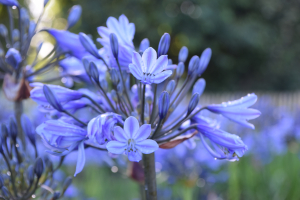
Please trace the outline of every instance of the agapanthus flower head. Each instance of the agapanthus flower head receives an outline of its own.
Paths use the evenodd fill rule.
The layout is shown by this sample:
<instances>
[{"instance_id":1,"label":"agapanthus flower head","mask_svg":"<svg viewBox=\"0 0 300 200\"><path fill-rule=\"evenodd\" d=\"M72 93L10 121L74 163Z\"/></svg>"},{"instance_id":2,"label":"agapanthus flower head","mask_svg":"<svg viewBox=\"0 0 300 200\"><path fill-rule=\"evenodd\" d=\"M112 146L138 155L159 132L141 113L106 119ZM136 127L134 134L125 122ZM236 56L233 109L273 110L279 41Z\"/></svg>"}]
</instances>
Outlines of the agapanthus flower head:
<instances>
[{"instance_id":1,"label":"agapanthus flower head","mask_svg":"<svg viewBox=\"0 0 300 200\"><path fill-rule=\"evenodd\" d=\"M115 138L113 132L113 128L117 123L122 125L124 123L121 116L115 113L106 113L98 116L90 120L90 121L87 128L88 137L96 141L101 145L105 144L110 141L115 140Z\"/></svg>"},{"instance_id":2,"label":"agapanthus flower head","mask_svg":"<svg viewBox=\"0 0 300 200\"><path fill-rule=\"evenodd\" d=\"M106 146L109 152L116 154L120 154L125 153L130 161L139 162L142 158L141 153L148 154L153 152L158 149L158 144L153 140L147 139L151 133L151 124L145 124L139 127L139 123L136 118L131 116L125 120L124 129L117 125L114 129L114 136L116 139L116 141L110 141Z\"/></svg>"},{"instance_id":3,"label":"agapanthus flower head","mask_svg":"<svg viewBox=\"0 0 300 200\"><path fill-rule=\"evenodd\" d=\"M172 75L172 71L170 70L165 70L168 64L168 60L167 55L164 55L160 56L157 60L157 54L155 50L153 48L149 47L150 48L146 49L142 56L138 53L134 52L132 59L132 63L129 65L129 69L133 76L145 84L150 84L154 83L157 84L162 82L170 76Z\"/></svg>"},{"instance_id":4,"label":"agapanthus flower head","mask_svg":"<svg viewBox=\"0 0 300 200\"><path fill-rule=\"evenodd\" d=\"M258 110L249 108L248 107L252 106L256 101L257 100L257 96L253 93L234 101L226 102L225 102L221 104L215 104L207 106L207 109L212 112L219 114L221 114L225 117L229 119L246 127L253 129L255 128L253 124L249 123L247 120L255 119L255 118L259 117L261 113Z\"/></svg>"},{"instance_id":5,"label":"agapanthus flower head","mask_svg":"<svg viewBox=\"0 0 300 200\"><path fill-rule=\"evenodd\" d=\"M68 154L77 148L78 148L78 156L76 169L75 176L83 169L85 162L84 146L84 142L87 138L87 131L81 127L58 120L48 120L40 125L36 128L36 132L41 136L45 145L49 149L47 152L57 156L63 156Z\"/></svg>"}]
</instances>

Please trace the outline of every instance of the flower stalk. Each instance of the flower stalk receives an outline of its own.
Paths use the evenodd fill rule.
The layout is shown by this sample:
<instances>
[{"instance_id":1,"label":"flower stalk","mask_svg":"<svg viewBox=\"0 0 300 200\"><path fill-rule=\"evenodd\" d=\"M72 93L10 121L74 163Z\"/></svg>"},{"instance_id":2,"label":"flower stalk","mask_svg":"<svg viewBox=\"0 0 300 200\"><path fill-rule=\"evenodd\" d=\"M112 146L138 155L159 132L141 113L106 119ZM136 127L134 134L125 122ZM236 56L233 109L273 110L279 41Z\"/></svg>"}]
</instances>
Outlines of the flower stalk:
<instances>
[{"instance_id":1,"label":"flower stalk","mask_svg":"<svg viewBox=\"0 0 300 200\"><path fill-rule=\"evenodd\" d=\"M156 181L155 162L155 157L154 153L150 153L152 154L143 154L144 176L145 174L145 183L144 187L146 196L146 200L157 200L157 188Z\"/></svg>"}]
</instances>

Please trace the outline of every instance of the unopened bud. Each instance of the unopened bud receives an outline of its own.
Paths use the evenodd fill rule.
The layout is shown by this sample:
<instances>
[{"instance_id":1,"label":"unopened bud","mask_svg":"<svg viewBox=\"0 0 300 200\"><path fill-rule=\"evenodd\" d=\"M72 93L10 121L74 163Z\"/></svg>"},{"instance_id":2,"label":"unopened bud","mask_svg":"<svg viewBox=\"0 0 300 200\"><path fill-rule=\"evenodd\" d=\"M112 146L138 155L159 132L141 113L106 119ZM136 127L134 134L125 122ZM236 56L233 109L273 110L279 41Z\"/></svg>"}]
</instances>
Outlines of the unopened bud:
<instances>
[{"instance_id":1,"label":"unopened bud","mask_svg":"<svg viewBox=\"0 0 300 200\"><path fill-rule=\"evenodd\" d=\"M185 66L183 62L180 62L177 67L176 72L176 77L179 78L183 75L185 68Z\"/></svg>"},{"instance_id":2,"label":"unopened bud","mask_svg":"<svg viewBox=\"0 0 300 200\"><path fill-rule=\"evenodd\" d=\"M110 92L111 96L111 97L116 103L118 100L117 94L115 90L111 90L111 94Z\"/></svg>"},{"instance_id":3,"label":"unopened bud","mask_svg":"<svg viewBox=\"0 0 300 200\"><path fill-rule=\"evenodd\" d=\"M178 57L178 61L181 62L183 62L183 64L186 60L188 56L188 48L184 46L180 49L180 51Z\"/></svg>"},{"instance_id":4,"label":"unopened bud","mask_svg":"<svg viewBox=\"0 0 300 200\"><path fill-rule=\"evenodd\" d=\"M50 105L57 110L61 112L65 111L64 110L62 106L59 102L58 100L50 88L46 85L44 85L43 88L43 90L45 97Z\"/></svg>"},{"instance_id":5,"label":"unopened bud","mask_svg":"<svg viewBox=\"0 0 300 200\"><path fill-rule=\"evenodd\" d=\"M75 5L71 8L68 18L68 29L69 29L75 25L78 21L81 15L82 11L82 9L80 5Z\"/></svg>"},{"instance_id":6,"label":"unopened bud","mask_svg":"<svg viewBox=\"0 0 300 200\"><path fill-rule=\"evenodd\" d=\"M16 143L17 135L18 135L18 131L17 124L14 118L15 117L11 117L9 123L9 132L11 137L14 142L15 143Z\"/></svg>"},{"instance_id":7,"label":"unopened bud","mask_svg":"<svg viewBox=\"0 0 300 200\"><path fill-rule=\"evenodd\" d=\"M100 84L103 90L106 92L108 91L108 84L106 80L104 79L103 78L100 82Z\"/></svg>"},{"instance_id":8,"label":"unopened bud","mask_svg":"<svg viewBox=\"0 0 300 200\"><path fill-rule=\"evenodd\" d=\"M29 25L28 34L29 38L31 38L34 34L36 26L36 23L34 21L30 21Z\"/></svg>"},{"instance_id":9,"label":"unopened bud","mask_svg":"<svg viewBox=\"0 0 300 200\"><path fill-rule=\"evenodd\" d=\"M101 56L99 54L95 44L93 42L91 38L89 37L84 33L79 33L79 38L81 43L87 51L95 57L99 59L101 59Z\"/></svg>"},{"instance_id":10,"label":"unopened bud","mask_svg":"<svg viewBox=\"0 0 300 200\"><path fill-rule=\"evenodd\" d=\"M210 48L206 48L208 49L205 49L201 55L197 71L197 75L199 76L203 75L202 74L206 69L208 65L211 58L212 52Z\"/></svg>"},{"instance_id":11,"label":"unopened bud","mask_svg":"<svg viewBox=\"0 0 300 200\"><path fill-rule=\"evenodd\" d=\"M2 141L5 141L8 136L8 132L7 128L5 124L1 124L1 137Z\"/></svg>"},{"instance_id":12,"label":"unopened bud","mask_svg":"<svg viewBox=\"0 0 300 200\"><path fill-rule=\"evenodd\" d=\"M24 26L28 24L30 19L29 20L29 16L27 10L25 8L21 8L20 12L21 16L22 23L23 23L25 24L21 24Z\"/></svg>"},{"instance_id":13,"label":"unopened bud","mask_svg":"<svg viewBox=\"0 0 300 200\"><path fill-rule=\"evenodd\" d=\"M176 81L172 80L168 82L170 83L167 84L166 90L169 94L173 93L173 92L175 88L176 83L174 82Z\"/></svg>"},{"instance_id":14,"label":"unopened bud","mask_svg":"<svg viewBox=\"0 0 300 200\"><path fill-rule=\"evenodd\" d=\"M114 85L117 85L119 81L119 76L117 71L115 71L117 70L113 68L110 70L111 80Z\"/></svg>"},{"instance_id":15,"label":"unopened bud","mask_svg":"<svg viewBox=\"0 0 300 200\"><path fill-rule=\"evenodd\" d=\"M166 55L169 49L170 45L170 35L167 33L163 33L165 34L161 37L158 48L158 57L160 57L162 55Z\"/></svg>"},{"instance_id":16,"label":"unopened bud","mask_svg":"<svg viewBox=\"0 0 300 200\"><path fill-rule=\"evenodd\" d=\"M19 52L19 51L14 48L10 48L7 52L5 56L5 60L7 64L11 65L14 69L17 69L22 60L22 58Z\"/></svg>"},{"instance_id":17,"label":"unopened bud","mask_svg":"<svg viewBox=\"0 0 300 200\"><path fill-rule=\"evenodd\" d=\"M33 165L30 165L27 169L27 178L28 180L30 185L33 183L34 179L34 174L35 176L34 169Z\"/></svg>"},{"instance_id":18,"label":"unopened bud","mask_svg":"<svg viewBox=\"0 0 300 200\"><path fill-rule=\"evenodd\" d=\"M116 36L114 33L111 33L110 36L110 45L112 53L116 60L117 59L118 59L119 46L117 37Z\"/></svg>"},{"instance_id":19,"label":"unopened bud","mask_svg":"<svg viewBox=\"0 0 300 200\"><path fill-rule=\"evenodd\" d=\"M8 33L6 26L2 24L0 24L0 34L2 37L6 37Z\"/></svg>"},{"instance_id":20,"label":"unopened bud","mask_svg":"<svg viewBox=\"0 0 300 200\"><path fill-rule=\"evenodd\" d=\"M64 182L63 185L63 190L62 188L63 192L61 193L64 193L72 183L72 178L71 177L67 177Z\"/></svg>"},{"instance_id":21,"label":"unopened bud","mask_svg":"<svg viewBox=\"0 0 300 200\"><path fill-rule=\"evenodd\" d=\"M194 84L192 94L193 94L197 93L201 96L204 90L206 85L206 81L202 78L200 79Z\"/></svg>"},{"instance_id":22,"label":"unopened bud","mask_svg":"<svg viewBox=\"0 0 300 200\"><path fill-rule=\"evenodd\" d=\"M61 195L60 191L55 191L53 195L52 200L56 200L59 199L60 195Z\"/></svg>"},{"instance_id":23,"label":"unopened bud","mask_svg":"<svg viewBox=\"0 0 300 200\"><path fill-rule=\"evenodd\" d=\"M90 62L89 67L89 75L93 78L95 82L99 82L99 72L97 67L95 63L94 62Z\"/></svg>"},{"instance_id":24,"label":"unopened bud","mask_svg":"<svg viewBox=\"0 0 300 200\"><path fill-rule=\"evenodd\" d=\"M158 104L158 110L160 119L166 118L164 117L167 115L169 107L170 101L169 95L168 92L165 91L161 93Z\"/></svg>"},{"instance_id":25,"label":"unopened bud","mask_svg":"<svg viewBox=\"0 0 300 200\"><path fill-rule=\"evenodd\" d=\"M119 96L122 96L124 89L122 82L120 82L117 86L117 91Z\"/></svg>"},{"instance_id":26,"label":"unopened bud","mask_svg":"<svg viewBox=\"0 0 300 200\"><path fill-rule=\"evenodd\" d=\"M195 93L192 97L189 103L188 108L187 115L188 115L195 109L199 102L200 96L198 93Z\"/></svg>"},{"instance_id":27,"label":"unopened bud","mask_svg":"<svg viewBox=\"0 0 300 200\"><path fill-rule=\"evenodd\" d=\"M192 75L192 73L196 72L199 62L199 57L195 55L191 58L191 59L189 63L188 70L188 75Z\"/></svg>"},{"instance_id":28,"label":"unopened bud","mask_svg":"<svg viewBox=\"0 0 300 200\"><path fill-rule=\"evenodd\" d=\"M84 57L82 60L83 65L87 74L89 74L89 66L90 62L88 58Z\"/></svg>"},{"instance_id":29,"label":"unopened bud","mask_svg":"<svg viewBox=\"0 0 300 200\"><path fill-rule=\"evenodd\" d=\"M146 38L142 40L139 47L139 52L144 52L148 47L149 49L150 44L149 40L147 39L149 38Z\"/></svg>"},{"instance_id":30,"label":"unopened bud","mask_svg":"<svg viewBox=\"0 0 300 200\"><path fill-rule=\"evenodd\" d=\"M41 158L37 158L37 159L34 166L34 171L38 178L38 180L41 176L44 170L44 166L43 161Z\"/></svg>"},{"instance_id":31,"label":"unopened bud","mask_svg":"<svg viewBox=\"0 0 300 200\"><path fill-rule=\"evenodd\" d=\"M23 130L25 134L28 138L32 145L35 146L35 131L33 126L29 118L24 114L22 114L21 119L21 125Z\"/></svg>"}]
</instances>

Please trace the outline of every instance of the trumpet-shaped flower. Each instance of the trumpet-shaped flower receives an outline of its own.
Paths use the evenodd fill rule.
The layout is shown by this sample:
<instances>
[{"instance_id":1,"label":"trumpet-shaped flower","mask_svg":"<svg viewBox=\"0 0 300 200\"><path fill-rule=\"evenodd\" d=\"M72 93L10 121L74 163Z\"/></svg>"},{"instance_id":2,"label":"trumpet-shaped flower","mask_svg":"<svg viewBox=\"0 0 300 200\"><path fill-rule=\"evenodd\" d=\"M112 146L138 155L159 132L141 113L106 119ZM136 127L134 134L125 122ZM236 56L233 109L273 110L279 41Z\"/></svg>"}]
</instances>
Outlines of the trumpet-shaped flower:
<instances>
[{"instance_id":1,"label":"trumpet-shaped flower","mask_svg":"<svg viewBox=\"0 0 300 200\"><path fill-rule=\"evenodd\" d=\"M152 153L158 149L158 145L155 140L147 139L151 133L151 124L145 124L139 127L139 123L136 118L131 116L125 120L124 129L118 126L114 127L114 136L117 141L109 141L106 147L109 152L116 154L122 154L124 151L126 155L128 155L128 160L137 162L142 159L141 153L148 154Z\"/></svg>"},{"instance_id":2,"label":"trumpet-shaped flower","mask_svg":"<svg viewBox=\"0 0 300 200\"><path fill-rule=\"evenodd\" d=\"M129 69L133 76L145 84L151 84L153 83L158 84L162 82L170 76L172 75L172 71L170 70L165 70L168 64L168 59L167 55L164 55L160 56L157 60L157 54L155 50L149 46L148 50L147 48L141 57L139 53L135 52L134 53L132 58L132 62L129 66Z\"/></svg>"},{"instance_id":3,"label":"trumpet-shaped flower","mask_svg":"<svg viewBox=\"0 0 300 200\"><path fill-rule=\"evenodd\" d=\"M239 136L232 134L226 132L220 129L204 124L199 124L197 128L200 133L200 135L202 142L204 146L209 152L209 153L217 159L227 159L231 161L239 160L238 159L238 157L242 157L244 153L247 149L247 147L243 142ZM204 138L204 137L208 138L216 151L213 151L210 147L206 142Z\"/></svg>"},{"instance_id":4,"label":"trumpet-shaped flower","mask_svg":"<svg viewBox=\"0 0 300 200\"><path fill-rule=\"evenodd\" d=\"M123 124L123 121L121 116L117 114L113 113L104 113L106 114L102 114L92 119L88 124L87 133L88 131L88 137L91 139L96 139L99 144L101 145L106 143L110 141L115 139L115 138L112 131L115 124L118 123Z\"/></svg>"},{"instance_id":5,"label":"trumpet-shaped flower","mask_svg":"<svg viewBox=\"0 0 300 200\"><path fill-rule=\"evenodd\" d=\"M258 110L249 108L248 107L253 105L256 101L257 100L257 96L253 93L252 94L248 94L248 95L237 100L220 104L216 104L207 106L207 109L212 112L219 114L221 114L225 117L229 119L246 127L253 129L255 128L253 124L250 123L246 120L249 120L257 118L261 114Z\"/></svg>"},{"instance_id":6,"label":"trumpet-shaped flower","mask_svg":"<svg viewBox=\"0 0 300 200\"><path fill-rule=\"evenodd\" d=\"M73 151L78 147L78 156L76 168L75 176L80 172L81 172L83 168L85 163L84 142L87 138L87 134L86 130L78 126L71 124L58 120L48 120L36 128L36 132L41 136L45 145L49 149L47 152L53 155L60 156L64 156Z\"/></svg>"},{"instance_id":7,"label":"trumpet-shaped flower","mask_svg":"<svg viewBox=\"0 0 300 200\"><path fill-rule=\"evenodd\" d=\"M125 15L121 15L117 21L117 19L113 17L109 17L106 22L107 26L107 27L102 26L98 28L98 32L101 37L96 40L103 46L106 51L109 58L110 64L114 67L118 68L118 66L114 57L111 51L110 36L111 33L114 33L116 35L118 42L119 53L118 54L118 59L120 64L123 69L128 69L128 66L131 62L132 57L134 49L134 46L132 41L134 37L135 31L135 25L132 23L130 23Z\"/></svg>"}]
</instances>

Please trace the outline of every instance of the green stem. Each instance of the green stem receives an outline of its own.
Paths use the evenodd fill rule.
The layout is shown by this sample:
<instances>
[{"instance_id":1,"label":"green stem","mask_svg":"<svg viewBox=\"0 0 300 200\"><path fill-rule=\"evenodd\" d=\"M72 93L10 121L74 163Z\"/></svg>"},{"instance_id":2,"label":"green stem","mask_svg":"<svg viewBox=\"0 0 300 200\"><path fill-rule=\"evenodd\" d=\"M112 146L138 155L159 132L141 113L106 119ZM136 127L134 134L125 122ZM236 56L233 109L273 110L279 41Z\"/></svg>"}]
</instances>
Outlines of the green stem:
<instances>
[{"instance_id":1,"label":"green stem","mask_svg":"<svg viewBox=\"0 0 300 200\"><path fill-rule=\"evenodd\" d=\"M154 153L150 153L152 154L143 154L144 176L145 174L145 187L144 187L147 200L157 200L157 189L156 182L155 163L155 158Z\"/></svg>"},{"instance_id":2,"label":"green stem","mask_svg":"<svg viewBox=\"0 0 300 200\"><path fill-rule=\"evenodd\" d=\"M145 90L146 86L147 85L143 84L142 98L141 111L141 124L144 124L144 113L145 99Z\"/></svg>"},{"instance_id":3,"label":"green stem","mask_svg":"<svg viewBox=\"0 0 300 200\"><path fill-rule=\"evenodd\" d=\"M23 150L25 151L26 149L26 144L25 135L23 131L22 132L21 120L21 116L23 112L23 102L21 101L15 101L14 104L14 110L17 123L18 133L22 143Z\"/></svg>"}]
</instances>

